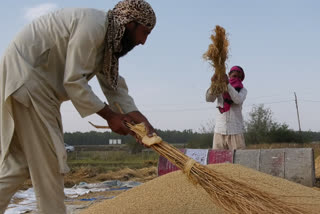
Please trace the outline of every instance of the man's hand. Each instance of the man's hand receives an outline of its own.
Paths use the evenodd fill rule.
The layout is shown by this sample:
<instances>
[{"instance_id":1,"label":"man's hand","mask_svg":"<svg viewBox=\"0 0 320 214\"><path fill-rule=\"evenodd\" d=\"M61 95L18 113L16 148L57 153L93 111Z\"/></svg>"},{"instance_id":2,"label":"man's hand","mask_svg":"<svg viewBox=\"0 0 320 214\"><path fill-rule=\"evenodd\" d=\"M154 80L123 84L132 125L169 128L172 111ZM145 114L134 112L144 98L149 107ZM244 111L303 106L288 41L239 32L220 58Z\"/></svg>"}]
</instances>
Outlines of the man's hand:
<instances>
[{"instance_id":1,"label":"man's hand","mask_svg":"<svg viewBox=\"0 0 320 214\"><path fill-rule=\"evenodd\" d=\"M109 126L113 132L123 135L132 134L130 135L135 135L126 125L126 123L132 123L133 121L133 119L129 116L125 114L121 114L114 112L110 109L108 105L104 105L106 106L98 112L96 113L99 115L106 120L107 120Z\"/></svg>"},{"instance_id":2,"label":"man's hand","mask_svg":"<svg viewBox=\"0 0 320 214\"><path fill-rule=\"evenodd\" d=\"M155 131L153 127L149 122L147 119L141 112L137 111L132 111L134 112L130 112L126 114L131 117L133 120L134 124L142 123L142 121L145 125L148 131L148 136L150 137L154 136L151 134L155 133Z\"/></svg>"},{"instance_id":3,"label":"man's hand","mask_svg":"<svg viewBox=\"0 0 320 214\"><path fill-rule=\"evenodd\" d=\"M107 119L109 126L113 132L123 135L125 135L129 134L134 136L136 134L130 130L126 124L128 123L132 123L133 119L127 115L125 114L114 113L112 116Z\"/></svg>"},{"instance_id":4,"label":"man's hand","mask_svg":"<svg viewBox=\"0 0 320 214\"><path fill-rule=\"evenodd\" d=\"M137 138L136 134L129 129L126 124L127 123L133 124L144 123L148 131L148 136L152 138L152 134L156 132L155 131L151 124L149 122L144 115L137 111L130 112L126 114L122 114L114 112L110 109L108 105L106 105L103 109L96 113L102 117L106 120L107 120L109 126L113 132L123 135L125 135L129 134L135 137L138 142L141 143L139 139Z\"/></svg>"},{"instance_id":5,"label":"man's hand","mask_svg":"<svg viewBox=\"0 0 320 214\"><path fill-rule=\"evenodd\" d=\"M147 135L150 137L154 136L151 134L155 133L155 131L151 124L149 122L146 118L141 112L137 111L132 111L134 112L129 112L127 115L131 117L133 120L133 124L138 124L143 122L148 131ZM142 143L141 139L135 135L134 138L135 136L136 141L144 146L144 147L149 148L149 147Z\"/></svg>"}]
</instances>

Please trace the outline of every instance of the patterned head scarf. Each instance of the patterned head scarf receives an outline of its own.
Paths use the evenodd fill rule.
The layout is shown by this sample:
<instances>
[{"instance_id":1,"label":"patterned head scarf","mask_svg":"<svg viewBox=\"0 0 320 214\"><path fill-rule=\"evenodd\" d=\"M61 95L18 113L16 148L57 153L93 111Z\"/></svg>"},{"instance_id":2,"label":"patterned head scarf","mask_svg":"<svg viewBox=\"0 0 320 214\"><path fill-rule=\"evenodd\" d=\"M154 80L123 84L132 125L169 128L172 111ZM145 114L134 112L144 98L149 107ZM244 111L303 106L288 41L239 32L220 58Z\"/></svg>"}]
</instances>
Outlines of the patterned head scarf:
<instances>
[{"instance_id":1,"label":"patterned head scarf","mask_svg":"<svg viewBox=\"0 0 320 214\"><path fill-rule=\"evenodd\" d=\"M123 0L116 4L113 10L109 10L107 16L107 23L106 46L104 56L103 67L103 71L106 76L108 81L113 89L116 90L118 81L118 57L116 57L114 53L120 52L122 48L121 44L121 40L124 34L125 30L125 25L133 21L134 21L146 27L151 31L154 27L156 23L156 17L154 12L150 5L146 1L142 0Z\"/></svg>"}]
</instances>

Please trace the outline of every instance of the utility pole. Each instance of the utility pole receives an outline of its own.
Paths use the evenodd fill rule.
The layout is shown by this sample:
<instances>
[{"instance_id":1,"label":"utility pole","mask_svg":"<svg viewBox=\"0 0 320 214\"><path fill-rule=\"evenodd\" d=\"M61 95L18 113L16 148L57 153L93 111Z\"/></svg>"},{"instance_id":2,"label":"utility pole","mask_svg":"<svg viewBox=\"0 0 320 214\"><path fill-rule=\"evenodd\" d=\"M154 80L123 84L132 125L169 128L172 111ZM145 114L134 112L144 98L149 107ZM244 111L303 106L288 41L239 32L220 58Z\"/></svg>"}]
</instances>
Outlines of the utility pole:
<instances>
[{"instance_id":1,"label":"utility pole","mask_svg":"<svg viewBox=\"0 0 320 214\"><path fill-rule=\"evenodd\" d=\"M295 101L297 113L298 122L299 128L299 132L301 132L300 118L299 115L298 105L296 93L294 91Z\"/></svg>"}]
</instances>

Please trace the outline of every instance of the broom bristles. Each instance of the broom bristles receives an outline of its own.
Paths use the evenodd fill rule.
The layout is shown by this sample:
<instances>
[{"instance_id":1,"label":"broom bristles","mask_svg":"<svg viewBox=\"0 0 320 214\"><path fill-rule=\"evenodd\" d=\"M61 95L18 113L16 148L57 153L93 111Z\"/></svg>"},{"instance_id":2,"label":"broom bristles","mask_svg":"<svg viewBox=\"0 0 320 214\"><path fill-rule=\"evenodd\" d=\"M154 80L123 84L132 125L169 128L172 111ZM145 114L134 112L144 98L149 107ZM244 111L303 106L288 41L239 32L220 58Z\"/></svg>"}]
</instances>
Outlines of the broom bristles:
<instances>
[{"instance_id":1,"label":"broom bristles","mask_svg":"<svg viewBox=\"0 0 320 214\"><path fill-rule=\"evenodd\" d=\"M151 148L167 159L172 163L185 172L193 183L201 185L210 196L214 203L229 213L244 213L259 214L263 213L284 214L300 214L305 213L297 205L291 204L283 201L267 193L256 189L246 184L229 178L220 173L194 161L192 166L186 171L186 165L190 163L191 158L187 156L174 147L163 141L159 143L151 145ZM135 132L141 138L147 135L146 128L144 131L145 133L141 135L142 132L135 130L135 126L128 124L131 130Z\"/></svg>"}]
</instances>

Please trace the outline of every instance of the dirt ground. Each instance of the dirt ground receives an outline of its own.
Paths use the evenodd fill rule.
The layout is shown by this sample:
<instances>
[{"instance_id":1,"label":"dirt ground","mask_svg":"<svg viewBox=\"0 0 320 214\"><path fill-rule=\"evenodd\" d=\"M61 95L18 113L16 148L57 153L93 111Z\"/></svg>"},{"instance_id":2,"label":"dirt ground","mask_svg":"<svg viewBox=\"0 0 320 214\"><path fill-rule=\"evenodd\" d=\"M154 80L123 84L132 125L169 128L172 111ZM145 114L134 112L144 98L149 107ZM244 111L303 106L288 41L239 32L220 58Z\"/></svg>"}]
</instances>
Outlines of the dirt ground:
<instances>
[{"instance_id":1,"label":"dirt ground","mask_svg":"<svg viewBox=\"0 0 320 214\"><path fill-rule=\"evenodd\" d=\"M71 170L69 173L64 176L64 182L66 188L70 188L77 185L81 182L92 183L98 183L109 180L130 181L135 181L139 182L144 183L157 177L157 167L154 166L146 168L138 169L133 169L127 168L116 171L104 172L100 172L94 168L83 167ZM94 192L83 195L76 198L66 198L65 203L67 207L67 214L78 214L82 210L87 208L93 204L97 202L115 197L120 194L127 190L113 190L115 191ZM26 181L21 189L25 190L33 186L30 179Z\"/></svg>"},{"instance_id":2,"label":"dirt ground","mask_svg":"<svg viewBox=\"0 0 320 214\"><path fill-rule=\"evenodd\" d=\"M116 171L105 172L100 172L93 168L83 167L72 170L64 176L64 181L65 187L69 188L82 182L91 183L97 183L109 180L132 181L142 182L143 183L153 179L157 176L157 167L150 167L139 169L133 169L127 168ZM32 187L31 181L29 178L24 184L21 190L25 190Z\"/></svg>"},{"instance_id":3,"label":"dirt ground","mask_svg":"<svg viewBox=\"0 0 320 214\"><path fill-rule=\"evenodd\" d=\"M65 187L71 187L82 182L93 183L97 183L102 182L108 180L133 181L141 182L143 183L148 181L151 180L157 176L157 167L151 167L139 169L133 169L127 168L116 171L113 171L104 173L98 172L95 170L91 168L80 168L76 170L72 170L70 173L66 174L64 178L65 180Z\"/></svg>"}]
</instances>

